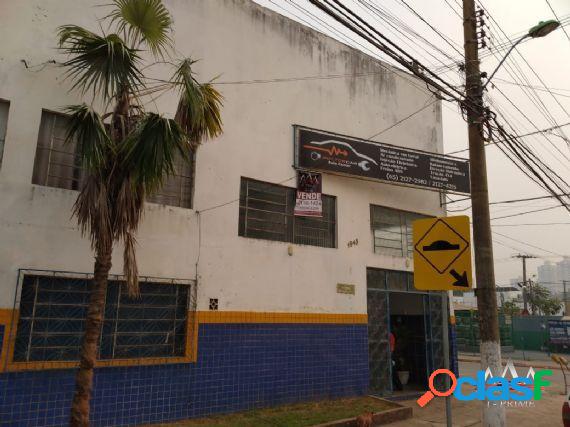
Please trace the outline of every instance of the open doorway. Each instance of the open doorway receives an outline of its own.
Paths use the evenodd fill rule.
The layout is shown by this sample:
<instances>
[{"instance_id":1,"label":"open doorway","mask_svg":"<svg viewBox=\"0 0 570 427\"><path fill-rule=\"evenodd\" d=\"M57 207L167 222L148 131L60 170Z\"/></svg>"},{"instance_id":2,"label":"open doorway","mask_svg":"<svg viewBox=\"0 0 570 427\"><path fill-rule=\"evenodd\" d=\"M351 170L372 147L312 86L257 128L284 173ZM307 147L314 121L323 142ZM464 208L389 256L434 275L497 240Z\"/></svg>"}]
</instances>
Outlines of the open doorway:
<instances>
[{"instance_id":1,"label":"open doorway","mask_svg":"<svg viewBox=\"0 0 570 427\"><path fill-rule=\"evenodd\" d=\"M391 292L390 297L390 331L393 337L393 351L391 351L392 366L394 379L393 390L397 391L402 386L403 391L426 390L428 378L427 373L426 343L425 334L426 334L424 308L424 295L405 292Z\"/></svg>"}]
</instances>

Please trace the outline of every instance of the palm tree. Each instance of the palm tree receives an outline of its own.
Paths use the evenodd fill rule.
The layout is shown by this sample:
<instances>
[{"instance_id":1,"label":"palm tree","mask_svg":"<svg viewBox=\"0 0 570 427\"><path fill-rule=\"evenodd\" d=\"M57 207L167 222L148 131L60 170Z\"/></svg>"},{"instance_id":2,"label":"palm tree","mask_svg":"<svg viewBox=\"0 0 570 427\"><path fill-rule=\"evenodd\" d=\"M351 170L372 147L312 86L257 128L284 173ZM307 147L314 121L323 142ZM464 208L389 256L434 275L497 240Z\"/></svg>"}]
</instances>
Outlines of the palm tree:
<instances>
[{"instance_id":1,"label":"palm tree","mask_svg":"<svg viewBox=\"0 0 570 427\"><path fill-rule=\"evenodd\" d=\"M65 25L58 29L59 47L69 57L64 64L73 89L79 89L83 95L90 93L93 99L105 106L100 114L89 104L73 105L66 108L71 117L66 141L76 143L78 156L86 176L72 211L84 235L89 235L95 256L93 289L90 297L70 418L70 426L88 426L94 367L96 361L104 309L106 291L114 244L121 241L124 246L123 256L125 283L129 296L136 297L139 293L135 235L143 214L145 197L158 189L167 177L173 173L175 156L182 156L188 160L201 141L219 135L222 131L221 115L222 97L210 82L199 84L192 70L193 61L189 59L172 62L171 16L160 0L114 0L111 13L100 21L101 35L76 25ZM179 91L180 96L174 118L167 118L146 109L143 100L146 96L171 89ZM147 79L141 71L159 62L173 65L173 76L168 80ZM151 59L145 63L143 55Z\"/></svg>"}]
</instances>

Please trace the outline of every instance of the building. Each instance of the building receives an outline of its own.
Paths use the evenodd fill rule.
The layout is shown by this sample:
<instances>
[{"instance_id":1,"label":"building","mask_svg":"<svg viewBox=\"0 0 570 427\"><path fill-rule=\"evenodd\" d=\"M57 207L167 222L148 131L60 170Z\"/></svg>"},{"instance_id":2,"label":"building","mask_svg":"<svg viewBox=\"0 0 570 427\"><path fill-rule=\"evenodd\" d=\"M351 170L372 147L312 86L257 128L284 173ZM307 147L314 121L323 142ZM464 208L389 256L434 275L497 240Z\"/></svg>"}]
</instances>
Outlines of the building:
<instances>
[{"instance_id":1,"label":"building","mask_svg":"<svg viewBox=\"0 0 570 427\"><path fill-rule=\"evenodd\" d=\"M537 278L539 283L543 284L550 289L559 287L555 286L559 281L558 276L559 272L558 270L558 266L550 261L546 261L543 265L537 267L537 271L538 273Z\"/></svg>"},{"instance_id":2,"label":"building","mask_svg":"<svg viewBox=\"0 0 570 427\"><path fill-rule=\"evenodd\" d=\"M563 281L570 281L570 257L564 257L561 261L556 263L558 272L557 282L561 285Z\"/></svg>"},{"instance_id":3,"label":"building","mask_svg":"<svg viewBox=\"0 0 570 427\"><path fill-rule=\"evenodd\" d=\"M411 380L423 385L429 372L442 365L442 293L415 292L412 285L411 221L417 217L444 215L438 192L323 173L324 213L323 219L295 219L292 209L296 173L293 156L293 124L367 139L416 111L413 117L381 134L381 140L398 146L443 153L441 103L413 77L247 0L164 0L175 19L175 43L178 50L201 60L195 68L203 81L222 74L224 135L201 146L189 170L182 170L148 203L137 241L144 304L124 298L120 290L121 256L114 259L92 404L93 425L121 425L158 422L319 398L392 392L389 329L395 330L399 344L406 350ZM82 173L73 162L73 147L61 144L67 121L60 108L83 100L62 77L54 29L73 22L97 31L100 0L78 1L4 3L0 36L13 42L0 44L0 141L4 141L0 178L0 425L66 425L93 257L87 239L82 238L71 215ZM177 97L168 94L155 101L160 111L173 115ZM152 72L165 79L169 72L162 64ZM333 78L294 79L309 76L338 76ZM254 80L292 79L261 84Z\"/></svg>"},{"instance_id":4,"label":"building","mask_svg":"<svg viewBox=\"0 0 570 427\"><path fill-rule=\"evenodd\" d=\"M567 285L570 285L570 258L564 256L562 260L554 263L550 261L545 261L543 265L538 266L538 274L537 278L539 283L551 290L555 294L561 295L563 293L564 281L568 281Z\"/></svg>"}]
</instances>

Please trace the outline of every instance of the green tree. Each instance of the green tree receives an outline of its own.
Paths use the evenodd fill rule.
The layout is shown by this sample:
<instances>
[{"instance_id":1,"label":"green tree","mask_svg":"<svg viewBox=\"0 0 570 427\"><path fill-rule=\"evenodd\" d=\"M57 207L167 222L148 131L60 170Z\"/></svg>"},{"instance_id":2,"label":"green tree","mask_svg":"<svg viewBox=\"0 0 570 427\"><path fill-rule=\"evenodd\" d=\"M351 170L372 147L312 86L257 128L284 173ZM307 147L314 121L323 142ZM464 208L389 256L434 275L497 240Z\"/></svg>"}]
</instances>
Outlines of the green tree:
<instances>
[{"instance_id":1,"label":"green tree","mask_svg":"<svg viewBox=\"0 0 570 427\"><path fill-rule=\"evenodd\" d=\"M68 57L65 63L67 77L72 81L72 89L91 96L105 106L98 113L91 104L72 105L65 108L71 117L66 141L75 141L87 177L75 203L73 212L84 235L89 235L95 256L93 289L88 308L70 417L70 426L88 426L94 368L103 316L108 276L111 266L114 243L122 242L125 280L128 294L133 297L139 294L135 236L143 213L145 197L158 189L167 177L173 173L175 156L181 155L188 160L201 141L219 135L222 131L221 115L222 97L210 82L198 83L192 70L193 61L189 59L173 60L171 32L172 21L169 13L160 0L113 0L111 13L101 20L99 34L76 25L64 25L58 29L59 47ZM144 97L152 93L174 89L180 95L174 120L145 109ZM168 63L172 68L172 78L158 82L143 76L143 70L156 63Z\"/></svg>"},{"instance_id":2,"label":"green tree","mask_svg":"<svg viewBox=\"0 0 570 427\"><path fill-rule=\"evenodd\" d=\"M510 301L505 301L501 306L500 310L503 314L512 316L521 314L521 310L517 303L513 300Z\"/></svg>"},{"instance_id":3,"label":"green tree","mask_svg":"<svg viewBox=\"0 0 570 427\"><path fill-rule=\"evenodd\" d=\"M532 283L528 293L528 301L532 314L553 315L559 312L562 307L562 302L551 294L550 290L540 284Z\"/></svg>"}]
</instances>

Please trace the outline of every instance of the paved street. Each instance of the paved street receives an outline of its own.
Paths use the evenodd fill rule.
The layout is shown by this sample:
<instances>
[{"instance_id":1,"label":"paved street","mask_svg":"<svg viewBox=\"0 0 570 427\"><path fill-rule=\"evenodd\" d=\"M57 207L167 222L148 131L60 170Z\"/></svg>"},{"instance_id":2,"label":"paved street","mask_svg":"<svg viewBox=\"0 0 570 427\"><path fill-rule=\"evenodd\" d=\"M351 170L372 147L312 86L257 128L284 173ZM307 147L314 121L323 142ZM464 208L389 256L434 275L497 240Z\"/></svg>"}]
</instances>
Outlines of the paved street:
<instances>
[{"instance_id":1,"label":"paved street","mask_svg":"<svg viewBox=\"0 0 570 427\"><path fill-rule=\"evenodd\" d=\"M535 402L534 407L527 407L507 408L508 426L525 427L538 426L542 427L561 426L561 409L565 397L562 393L564 388L564 381L560 370L554 370L551 379L553 384L544 391L542 400ZM446 426L444 398L437 398L424 408L419 408L414 401L400 402L413 408L415 414L413 419L391 424L392 427ZM481 425L480 419L481 401L461 402L456 399L452 399L453 426L464 427ZM473 376L479 368L478 363L462 362L460 366L461 375ZM517 368L520 375L526 375L527 368Z\"/></svg>"}]
</instances>

